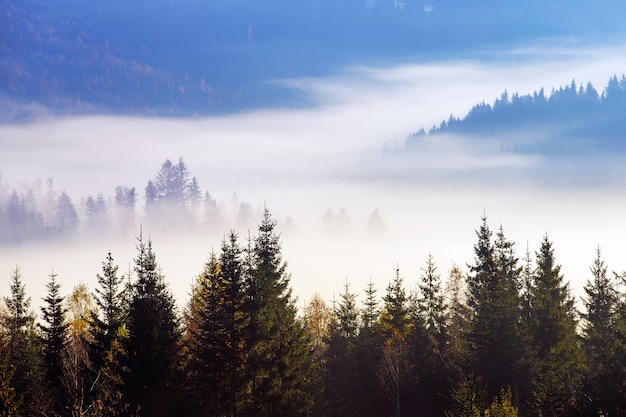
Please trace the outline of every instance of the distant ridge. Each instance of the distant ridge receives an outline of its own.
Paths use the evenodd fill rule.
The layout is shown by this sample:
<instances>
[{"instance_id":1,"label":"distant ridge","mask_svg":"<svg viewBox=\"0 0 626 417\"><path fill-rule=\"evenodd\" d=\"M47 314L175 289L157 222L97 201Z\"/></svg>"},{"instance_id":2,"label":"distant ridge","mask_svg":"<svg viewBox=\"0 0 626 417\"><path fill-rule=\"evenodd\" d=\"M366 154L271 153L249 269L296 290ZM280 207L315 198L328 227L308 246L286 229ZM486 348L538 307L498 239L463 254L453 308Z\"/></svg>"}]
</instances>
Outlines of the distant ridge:
<instances>
[{"instance_id":1,"label":"distant ridge","mask_svg":"<svg viewBox=\"0 0 626 417\"><path fill-rule=\"evenodd\" d=\"M619 78L615 74L609 81L605 89L600 93L588 82L585 87L574 80L567 86L554 89L547 96L543 88L528 95L510 94L506 91L491 105L484 102L477 104L461 119L452 116L446 121L442 121L440 125L432 127L428 132L423 128L408 137L406 147L410 149L424 136L450 134L499 139L508 150L519 151L565 152L586 149L592 149L600 151L626 151L626 75ZM531 136L532 141L523 140Z\"/></svg>"},{"instance_id":2,"label":"distant ridge","mask_svg":"<svg viewBox=\"0 0 626 417\"><path fill-rule=\"evenodd\" d=\"M620 0L605 0L600 7L592 2L577 2L573 8L571 0L508 2L493 0L470 2L463 0L435 0L413 2L393 0L251 0L179 1L171 0L99 1L61 0L50 2L35 0L0 0L0 122L24 119L40 114L74 114L97 113L187 116L244 110L257 107L310 105L309 101L290 90L266 81L289 78L324 75L346 65L391 61L416 56L435 58L450 54L456 57L483 47L504 47L554 37L581 39L591 42L619 39L624 33L622 18L626 12L626 3Z\"/></svg>"}]
</instances>

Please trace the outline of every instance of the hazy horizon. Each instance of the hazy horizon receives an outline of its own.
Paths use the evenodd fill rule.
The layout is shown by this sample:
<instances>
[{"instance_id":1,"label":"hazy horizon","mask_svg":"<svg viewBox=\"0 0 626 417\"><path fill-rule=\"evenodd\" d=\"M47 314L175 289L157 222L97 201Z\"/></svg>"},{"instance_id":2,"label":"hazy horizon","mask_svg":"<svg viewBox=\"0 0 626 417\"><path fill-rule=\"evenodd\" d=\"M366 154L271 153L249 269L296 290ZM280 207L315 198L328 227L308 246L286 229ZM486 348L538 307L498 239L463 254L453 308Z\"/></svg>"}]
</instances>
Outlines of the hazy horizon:
<instances>
[{"instance_id":1,"label":"hazy horizon","mask_svg":"<svg viewBox=\"0 0 626 417\"><path fill-rule=\"evenodd\" d=\"M577 155L565 157L502 152L496 143L456 137L429 138L409 157L396 157L383 150L401 147L408 136L422 127L427 129L452 115L462 118L475 103L492 101L505 90L525 94L569 84L591 82L601 92L610 77L626 69L626 56L622 47L579 47L547 41L512 50L480 52L474 60L437 61L373 67L352 66L326 76L271 81L303 93L316 105L303 108L262 108L219 116L171 118L100 115L46 117L32 122L0 125L0 175L10 184L53 177L57 188L68 191L75 205L88 194L112 195L116 185L137 187L139 208L143 205L144 188L165 159L183 158L202 187L226 207L234 193L258 212L265 203L280 223L291 216L294 230L283 234L283 251L301 307L317 291L328 302L341 291L346 278L359 298L371 276L381 297L398 264L408 289L417 283L427 255L431 252L444 279L453 262L464 268L473 261L474 232L484 212L495 232L501 223L507 236L516 243L517 255L522 259L528 243L532 253L546 232L554 242L557 260L576 295L580 295L598 244L610 270L622 271L620 248L626 180L621 155ZM8 294L9 273L19 263L29 293L38 304L51 269L58 273L65 294L81 280L94 290L96 276L109 248L123 272L134 256L133 238L120 242L106 242L63 248L2 248L0 270L5 278L0 294ZM220 237L184 236L173 240L154 231L143 230L153 237L157 258L182 309L194 276L201 271L211 249L219 251ZM322 218L329 208L337 213L343 207L350 217L351 232L340 237L324 235L321 229ZM367 218L377 209L386 223L385 237L367 237Z\"/></svg>"}]
</instances>

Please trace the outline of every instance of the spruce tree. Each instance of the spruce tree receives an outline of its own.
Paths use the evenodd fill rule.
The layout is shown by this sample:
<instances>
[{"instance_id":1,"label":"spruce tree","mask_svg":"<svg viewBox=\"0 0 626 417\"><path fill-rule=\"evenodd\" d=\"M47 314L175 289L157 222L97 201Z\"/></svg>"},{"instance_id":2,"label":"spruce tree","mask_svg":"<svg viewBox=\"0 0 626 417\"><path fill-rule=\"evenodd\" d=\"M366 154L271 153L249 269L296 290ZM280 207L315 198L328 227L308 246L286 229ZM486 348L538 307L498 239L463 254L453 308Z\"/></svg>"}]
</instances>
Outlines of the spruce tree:
<instances>
[{"instance_id":1,"label":"spruce tree","mask_svg":"<svg viewBox=\"0 0 626 417\"><path fill-rule=\"evenodd\" d=\"M437 273L437 269L434 259L430 253L427 258L425 267L422 270L422 274L418 286L419 290L418 299L418 308L424 320L424 324L435 350L440 352L446 348L446 312L441 282L441 276Z\"/></svg>"},{"instance_id":2,"label":"spruce tree","mask_svg":"<svg viewBox=\"0 0 626 417\"><path fill-rule=\"evenodd\" d=\"M125 399L129 406L130 414L138 413L144 417L176 415L178 389L176 382L178 361L179 337L180 336L173 297L168 289L157 263L151 241L145 242L140 235L137 246L138 254L135 260L136 281L132 284L132 297L129 308L127 325L129 334L124 346L127 355L124 382Z\"/></svg>"},{"instance_id":3,"label":"spruce tree","mask_svg":"<svg viewBox=\"0 0 626 417\"><path fill-rule=\"evenodd\" d=\"M246 377L246 358L247 347L245 339L245 332L248 321L248 316L244 309L245 295L243 284L242 251L237 241L237 235L232 230L227 238L222 243L221 255L218 260L215 254L211 255L198 281L189 311L189 347L191 356L189 366L192 399L199 405L194 412L200 415L213 415L236 416L240 414L246 399L248 385Z\"/></svg>"},{"instance_id":4,"label":"spruce tree","mask_svg":"<svg viewBox=\"0 0 626 417\"><path fill-rule=\"evenodd\" d=\"M601 256L600 248L598 246L593 263L590 268L591 278L587 280L584 290L586 296L582 299L585 309L583 315L584 322L582 327L587 365L586 380L584 392L590 400L588 407L589 413L596 413L618 414L623 402L621 390L625 375L620 362L621 342L617 336L617 319L618 297L615 283L607 273L607 268Z\"/></svg>"},{"instance_id":5,"label":"spruce tree","mask_svg":"<svg viewBox=\"0 0 626 417\"><path fill-rule=\"evenodd\" d=\"M503 389L509 386L516 386L516 376L519 363L519 331L518 327L519 305L517 285L519 270L512 243L505 238L501 226L494 245L492 238L492 233L487 224L486 217L483 217L481 227L476 232L478 241L474 247L475 263L471 266L468 281L470 292L470 306L472 310L470 340L473 374L477 378L476 387L479 391L483 391L487 399L495 397Z\"/></svg>"},{"instance_id":6,"label":"spruce tree","mask_svg":"<svg viewBox=\"0 0 626 417\"><path fill-rule=\"evenodd\" d=\"M389 282L387 289L386 294L383 298L384 306L381 317L381 320L386 329L388 338L393 334L393 329L399 330L400 334L405 335L408 327L409 321L408 299L399 268L398 266L395 271L395 275L393 280Z\"/></svg>"},{"instance_id":7,"label":"spruce tree","mask_svg":"<svg viewBox=\"0 0 626 417\"><path fill-rule=\"evenodd\" d=\"M535 350L532 372L532 408L536 415L547 417L561 416L570 411L575 406L580 387L583 358L579 339L576 332L577 324L573 298L569 295L569 288L560 271L561 267L555 262L553 245L546 234L543 239L539 250L536 254L536 267L531 296L532 314L531 323L531 342Z\"/></svg>"},{"instance_id":8,"label":"spruce tree","mask_svg":"<svg viewBox=\"0 0 626 417\"><path fill-rule=\"evenodd\" d=\"M57 275L52 271L47 287L47 294L44 300L44 304L41 309L42 313L43 324L40 324L43 361L42 361L45 389L49 403L46 408L49 412L60 414L66 412L66 403L67 397L64 392L64 347L68 337L68 327L65 319L66 311L63 305L64 298L60 294L60 284L56 279Z\"/></svg>"},{"instance_id":9,"label":"spruce tree","mask_svg":"<svg viewBox=\"0 0 626 417\"><path fill-rule=\"evenodd\" d=\"M90 319L88 352L91 366L91 379L93 386L92 401L104 410L109 416L121 412L121 381L120 368L122 356L121 344L125 332L124 321L125 317L123 304L124 292L122 279L118 274L118 266L115 262L110 251L102 265L102 273L97 275L98 286L95 290L94 299L97 309L91 313Z\"/></svg>"},{"instance_id":10,"label":"spruce tree","mask_svg":"<svg viewBox=\"0 0 626 417\"><path fill-rule=\"evenodd\" d=\"M41 401L42 387L42 379L39 344L35 326L35 315L30 306L31 300L26 294L26 289L21 277L21 270L17 266L10 274L10 296L3 299L6 309L2 311L2 324L6 331L6 345L5 350L7 363L11 365L11 388L15 391L16 399L19 403L18 411L20 415L34 415Z\"/></svg>"},{"instance_id":11,"label":"spruce tree","mask_svg":"<svg viewBox=\"0 0 626 417\"><path fill-rule=\"evenodd\" d=\"M269 210L265 209L251 252L251 265L247 278L247 311L250 317L248 340L250 344L249 353L249 368L252 385L251 402L248 414L255 416L287 416L306 415L311 406L307 392L311 369L310 355L303 325L296 317L296 309L290 286L290 277L286 270L286 263L282 260L280 237L275 231L276 223L271 217Z\"/></svg>"},{"instance_id":12,"label":"spruce tree","mask_svg":"<svg viewBox=\"0 0 626 417\"><path fill-rule=\"evenodd\" d=\"M376 295L377 291L371 279L365 288L365 298L362 303L360 327L355 349L356 372L355 377L355 389L356 393L354 401L358 410L354 415L365 416L374 416L379 415L384 411L382 406L385 402L385 397L381 390L376 373L382 356L382 348L384 341L383 327L381 323L381 314L378 300Z\"/></svg>"},{"instance_id":13,"label":"spruce tree","mask_svg":"<svg viewBox=\"0 0 626 417\"><path fill-rule=\"evenodd\" d=\"M358 334L358 311L356 303L356 295L350 291L349 283L346 281L338 303L334 306L327 351L325 362L327 372L325 376L326 394L329 410L328 415L333 416L356 415L358 407L356 402L358 397L356 390L358 383L356 379L357 372L356 365L356 346Z\"/></svg>"},{"instance_id":14,"label":"spruce tree","mask_svg":"<svg viewBox=\"0 0 626 417\"><path fill-rule=\"evenodd\" d=\"M429 254L422 272L418 286L418 291L412 297L414 305L411 309L412 325L409 340L412 354L411 363L413 364L414 374L410 380L417 381L413 393L416 403L420 403L419 410L421 415L439 416L444 412L446 405L444 400L448 393L449 378L453 377L446 363L448 351L447 313L440 279L433 257Z\"/></svg>"}]
</instances>

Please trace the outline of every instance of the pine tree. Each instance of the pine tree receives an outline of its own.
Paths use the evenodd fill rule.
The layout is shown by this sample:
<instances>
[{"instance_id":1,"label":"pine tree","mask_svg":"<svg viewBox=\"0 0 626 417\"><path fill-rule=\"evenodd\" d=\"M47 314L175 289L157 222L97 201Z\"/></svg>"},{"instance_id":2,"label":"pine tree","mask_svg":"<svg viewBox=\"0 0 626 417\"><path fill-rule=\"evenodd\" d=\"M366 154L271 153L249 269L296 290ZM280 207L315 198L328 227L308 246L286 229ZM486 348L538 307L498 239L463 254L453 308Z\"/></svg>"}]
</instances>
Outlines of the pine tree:
<instances>
[{"instance_id":1,"label":"pine tree","mask_svg":"<svg viewBox=\"0 0 626 417\"><path fill-rule=\"evenodd\" d=\"M338 303L334 306L328 341L328 347L325 360L326 370L325 378L326 396L329 410L327 414L333 416L356 415L358 407L356 403L358 382L356 378L357 372L356 346L358 334L358 310L356 304L356 295L350 291L349 283L346 281Z\"/></svg>"},{"instance_id":2,"label":"pine tree","mask_svg":"<svg viewBox=\"0 0 626 417\"><path fill-rule=\"evenodd\" d=\"M176 384L179 335L178 321L175 312L175 304L157 264L151 241L145 242L140 235L137 246L138 254L135 260L136 281L132 284L132 297L128 314L128 335L124 348L127 353L125 374L123 380L126 400L129 405L131 414L138 413L143 417L175 415L176 411L177 395L179 394Z\"/></svg>"},{"instance_id":3,"label":"pine tree","mask_svg":"<svg viewBox=\"0 0 626 417\"><path fill-rule=\"evenodd\" d=\"M276 223L266 208L251 253L251 268L248 272L247 283L248 298L247 309L250 319L249 333L250 353L249 359L252 387L251 407L248 411L248 415L261 416L285 416L304 415L311 406L307 392L311 369L310 354L302 323L296 318L296 309L289 284L290 278L286 271L286 264L282 259L279 235L275 232Z\"/></svg>"},{"instance_id":4,"label":"pine tree","mask_svg":"<svg viewBox=\"0 0 626 417\"><path fill-rule=\"evenodd\" d=\"M470 269L471 273L468 277L472 313L470 338L472 349L473 374L477 379L476 387L480 391L485 390L485 398L494 398L504 387L517 385L517 371L520 359L519 348L519 330L518 326L519 308L517 285L519 270L512 243L506 240L501 226L494 246L492 234L483 216L481 227L477 232L478 242L474 247L475 263Z\"/></svg>"},{"instance_id":5,"label":"pine tree","mask_svg":"<svg viewBox=\"0 0 626 417\"><path fill-rule=\"evenodd\" d=\"M189 345L191 357L188 367L191 375L190 382L193 390L190 394L200 409L194 411L200 415L214 415L237 416L246 402L248 383L246 379L247 351L245 332L249 318L244 308L245 296L243 281L242 251L237 241L237 235L232 230L227 238L223 241L219 261L213 253L198 280L188 312Z\"/></svg>"},{"instance_id":6,"label":"pine tree","mask_svg":"<svg viewBox=\"0 0 626 417\"><path fill-rule=\"evenodd\" d=\"M556 264L552 244L546 235L543 239L539 250L536 254L537 266L533 282L531 303L532 307L531 330L531 341L535 351L532 373L533 410L538 415L546 417L562 416L575 405L580 384L583 359L576 330L577 323L574 302L569 293L568 284L564 283L560 265Z\"/></svg>"},{"instance_id":7,"label":"pine tree","mask_svg":"<svg viewBox=\"0 0 626 417\"><path fill-rule=\"evenodd\" d=\"M382 356L382 348L384 341L383 328L381 324L381 315L378 301L376 295L377 291L371 279L367 285L361 311L361 324L355 348L355 390L356 394L354 400L357 410L354 414L365 417L380 415L383 411L383 405L385 401L385 397L380 388L376 372Z\"/></svg>"},{"instance_id":8,"label":"pine tree","mask_svg":"<svg viewBox=\"0 0 626 417\"><path fill-rule=\"evenodd\" d=\"M92 403L97 405L107 415L118 415L124 407L120 405L122 393L121 384L121 361L123 357L122 345L126 330L124 323L125 315L123 302L125 297L122 279L118 274L118 267L115 262L110 251L102 265L102 273L97 275L98 286L95 290L94 299L97 309L91 312L89 319L88 355L91 369L91 381L93 389L91 396Z\"/></svg>"},{"instance_id":9,"label":"pine tree","mask_svg":"<svg viewBox=\"0 0 626 417\"><path fill-rule=\"evenodd\" d=\"M408 299L403 284L403 280L400 275L399 266L395 271L395 276L393 280L389 282L386 294L383 298L384 304L381 320L387 331L388 338L393 333L393 329L399 330L400 334L405 335L409 322Z\"/></svg>"},{"instance_id":10,"label":"pine tree","mask_svg":"<svg viewBox=\"0 0 626 417\"><path fill-rule=\"evenodd\" d=\"M449 272L448 280L446 286L446 302L448 314L447 331L449 342L448 354L446 356L446 362L456 375L455 382L460 384L461 380L461 375L468 371L467 367L468 359L468 347L467 343L470 324L469 319L470 315L470 311L466 303L466 289L464 283L464 275L458 265L453 265Z\"/></svg>"},{"instance_id":11,"label":"pine tree","mask_svg":"<svg viewBox=\"0 0 626 417\"><path fill-rule=\"evenodd\" d=\"M21 406L21 402L12 384L14 379L15 368L10 361L10 342L7 336L0 330L0 417L17 417L21 415L20 410Z\"/></svg>"},{"instance_id":12,"label":"pine tree","mask_svg":"<svg viewBox=\"0 0 626 417\"><path fill-rule=\"evenodd\" d=\"M13 369L9 372L11 376L11 387L15 392L19 405L18 411L20 415L34 415L41 402L42 376L40 365L39 342L35 326L35 315L30 306L31 299L26 294L25 286L22 280L20 268L16 266L10 277L10 296L3 299L6 309L2 311L2 324L7 334L6 359Z\"/></svg>"},{"instance_id":13,"label":"pine tree","mask_svg":"<svg viewBox=\"0 0 626 417\"><path fill-rule=\"evenodd\" d=\"M57 200L56 207L56 230L59 235L71 237L77 233L80 221L75 208L69 196L63 191Z\"/></svg>"},{"instance_id":14,"label":"pine tree","mask_svg":"<svg viewBox=\"0 0 626 417\"><path fill-rule=\"evenodd\" d=\"M45 389L49 403L49 411L59 414L66 412L67 400L64 390L64 346L68 339L68 328L65 317L67 311L63 305L64 298L60 294L60 285L56 279L57 275L52 271L47 287L47 295L44 299L44 305L41 309L42 313L43 324L40 324L42 343L43 365Z\"/></svg>"},{"instance_id":15,"label":"pine tree","mask_svg":"<svg viewBox=\"0 0 626 417\"><path fill-rule=\"evenodd\" d=\"M421 281L419 285L418 308L425 322L425 326L434 349L438 351L445 350L446 340L446 324L447 319L446 315L444 299L441 286L441 277L437 272L437 268L431 253L427 258L425 267L422 270Z\"/></svg>"},{"instance_id":16,"label":"pine tree","mask_svg":"<svg viewBox=\"0 0 626 417\"><path fill-rule=\"evenodd\" d=\"M596 250L596 256L590 269L592 278L586 282L584 289L586 296L583 300L585 311L583 316L584 321L582 326L587 364L586 381L584 392L591 401L589 408L590 413L599 413L618 414L622 401L621 389L624 379L624 374L619 360L621 342L617 336L617 311L618 301L617 290L613 281L607 274L607 268L601 256L599 246Z\"/></svg>"},{"instance_id":17,"label":"pine tree","mask_svg":"<svg viewBox=\"0 0 626 417\"><path fill-rule=\"evenodd\" d=\"M440 278L433 257L429 254L421 275L417 293L412 296L414 306L411 310L412 323L410 335L408 339L412 354L411 362L415 373L409 379L417 382L413 390L414 402L419 403L419 411L421 415L439 416L443 413L447 405L444 400L448 394L449 386L449 381L453 376L449 367L446 363L448 348L447 313Z\"/></svg>"},{"instance_id":18,"label":"pine tree","mask_svg":"<svg viewBox=\"0 0 626 417\"><path fill-rule=\"evenodd\" d=\"M95 290L94 302L99 309L91 314L90 321L90 327L91 337L93 341L90 346L90 359L96 372L100 373L106 361L107 355L111 348L114 339L117 337L118 331L123 322L123 308L122 304L123 296L122 281L118 274L119 267L114 262L111 252L109 252L105 260L102 264L102 273L97 275L98 286Z\"/></svg>"}]
</instances>

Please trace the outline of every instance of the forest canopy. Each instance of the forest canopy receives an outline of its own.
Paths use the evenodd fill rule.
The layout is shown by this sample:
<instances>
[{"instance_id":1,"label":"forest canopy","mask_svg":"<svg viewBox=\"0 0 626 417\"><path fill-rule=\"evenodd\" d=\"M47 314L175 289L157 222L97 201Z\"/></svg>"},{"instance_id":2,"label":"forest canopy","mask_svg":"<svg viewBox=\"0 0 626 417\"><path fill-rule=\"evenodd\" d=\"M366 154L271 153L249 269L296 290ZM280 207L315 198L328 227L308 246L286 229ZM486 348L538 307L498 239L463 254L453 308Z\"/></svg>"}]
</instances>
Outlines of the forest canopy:
<instances>
[{"instance_id":1,"label":"forest canopy","mask_svg":"<svg viewBox=\"0 0 626 417\"><path fill-rule=\"evenodd\" d=\"M40 315L34 312L18 265L9 275L9 291L0 310L0 411L2 415L243 416L413 416L549 416L618 415L623 406L626 309L625 274L609 273L599 246L588 272L582 303L575 302L548 234L537 249L518 255L515 242L508 240L502 226L494 233L484 216L476 232L473 260L464 268L454 265L443 277L432 254L425 259L415 286L408 290L404 272L397 266L385 290L368 283L360 298L346 280L338 298L330 302L315 295L301 311L296 307L281 241L270 211L265 209L255 234L243 241L234 230L224 236L219 251L211 251L192 285L186 306L177 306L157 260L158 243L140 234L136 239L136 253L131 270L121 273L112 253L105 254L99 273L94 265L97 287L90 289L83 284L71 289L62 288L59 276L51 271Z\"/></svg>"}]
</instances>

